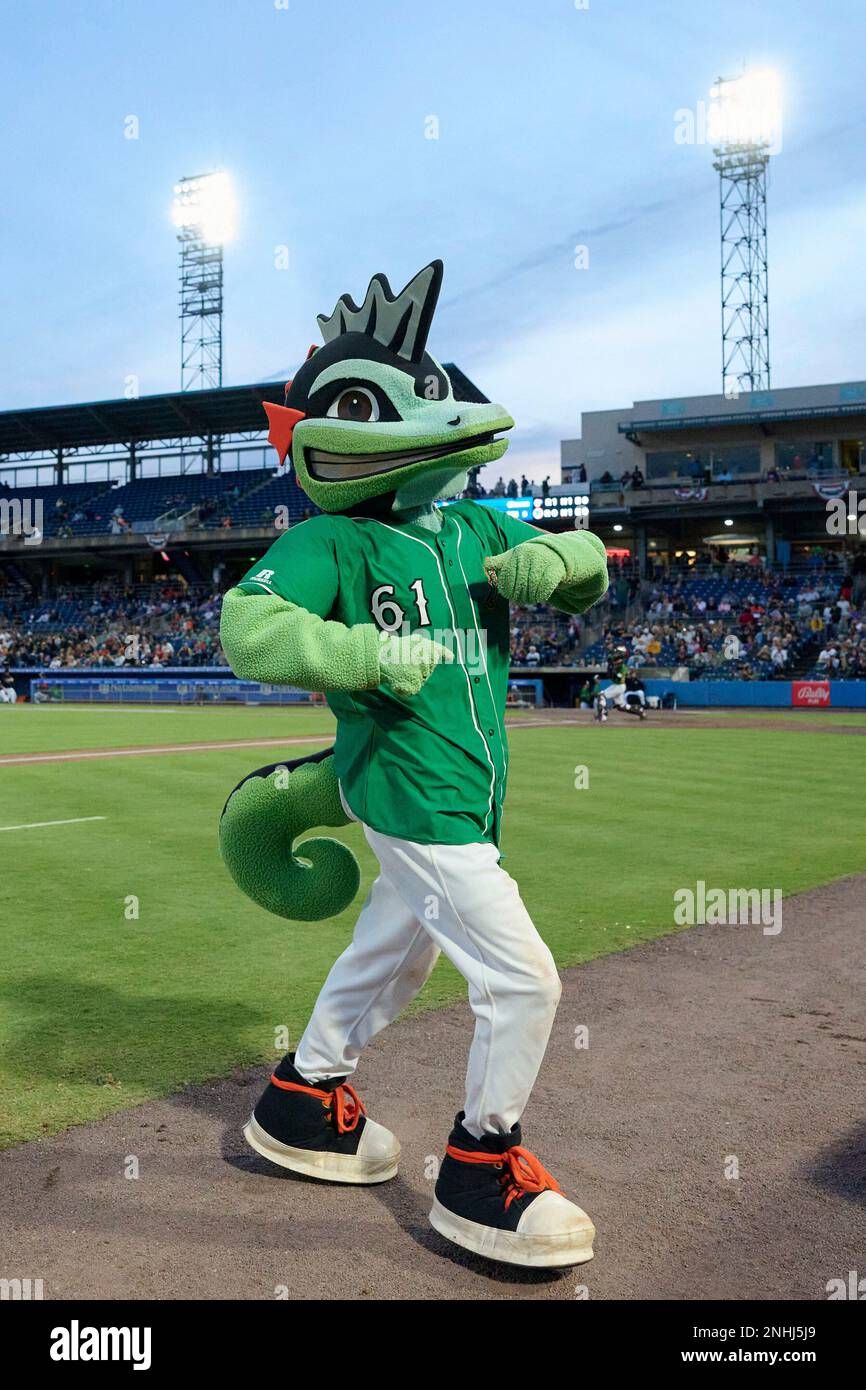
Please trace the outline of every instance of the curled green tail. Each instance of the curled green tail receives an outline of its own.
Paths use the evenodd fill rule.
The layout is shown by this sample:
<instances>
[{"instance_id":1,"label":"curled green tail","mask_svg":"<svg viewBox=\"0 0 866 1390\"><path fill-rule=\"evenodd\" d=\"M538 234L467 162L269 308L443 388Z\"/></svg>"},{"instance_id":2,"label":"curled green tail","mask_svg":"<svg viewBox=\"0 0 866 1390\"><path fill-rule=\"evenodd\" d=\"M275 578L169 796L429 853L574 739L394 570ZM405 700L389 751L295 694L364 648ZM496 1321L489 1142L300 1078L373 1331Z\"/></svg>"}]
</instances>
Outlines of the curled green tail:
<instances>
[{"instance_id":1,"label":"curled green tail","mask_svg":"<svg viewBox=\"0 0 866 1390\"><path fill-rule=\"evenodd\" d=\"M349 823L340 800L331 749L294 762L271 765L249 775L230 793L221 818L219 832L221 854L229 871L242 891L264 909L291 920L316 921L337 915L348 906L358 891L361 875L356 858L349 848L331 837L312 837L295 848L296 837L317 826L341 826Z\"/></svg>"}]
</instances>

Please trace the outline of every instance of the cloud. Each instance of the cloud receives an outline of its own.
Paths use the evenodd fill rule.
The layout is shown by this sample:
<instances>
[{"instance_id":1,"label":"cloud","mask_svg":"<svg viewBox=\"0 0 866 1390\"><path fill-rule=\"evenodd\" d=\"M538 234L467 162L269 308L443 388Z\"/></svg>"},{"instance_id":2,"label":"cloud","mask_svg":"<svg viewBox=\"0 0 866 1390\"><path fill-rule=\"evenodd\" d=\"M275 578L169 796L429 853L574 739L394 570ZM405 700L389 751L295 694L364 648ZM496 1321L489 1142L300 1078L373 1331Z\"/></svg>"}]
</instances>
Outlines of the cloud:
<instances>
[{"instance_id":1,"label":"cloud","mask_svg":"<svg viewBox=\"0 0 866 1390\"><path fill-rule=\"evenodd\" d=\"M580 412L630 406L635 400L715 393L720 390L721 342L718 281L707 274L707 248L693 255L685 243L660 246L638 266L634 258L593 290L590 280L582 312L559 310L517 332L487 339L485 354L468 353L461 365L484 390L513 413L517 424L506 459L513 475L523 467L548 472L559 463L559 440L580 435ZM858 379L864 374L858 348L862 340L863 307L849 289L860 276L859 256L866 224L866 199L860 192L774 213L771 206L770 337L773 386L778 387ZM831 320L827 305L837 305Z\"/></svg>"}]
</instances>

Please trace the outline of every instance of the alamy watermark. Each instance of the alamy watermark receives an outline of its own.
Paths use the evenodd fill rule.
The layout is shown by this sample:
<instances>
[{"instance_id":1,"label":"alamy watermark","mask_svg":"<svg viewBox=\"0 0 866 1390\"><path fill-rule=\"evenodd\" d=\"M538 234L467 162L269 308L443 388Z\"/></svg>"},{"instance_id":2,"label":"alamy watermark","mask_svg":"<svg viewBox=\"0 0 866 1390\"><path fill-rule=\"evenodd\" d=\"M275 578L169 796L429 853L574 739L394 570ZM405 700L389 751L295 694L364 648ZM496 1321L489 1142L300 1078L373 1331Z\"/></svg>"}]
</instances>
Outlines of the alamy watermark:
<instances>
[{"instance_id":1,"label":"alamy watermark","mask_svg":"<svg viewBox=\"0 0 866 1390\"><path fill-rule=\"evenodd\" d=\"M22 537L24 545L39 545L43 538L43 503L41 499L21 498L1 498L0 503L0 536L7 537L11 536Z\"/></svg>"},{"instance_id":2,"label":"alamy watermark","mask_svg":"<svg viewBox=\"0 0 866 1390\"><path fill-rule=\"evenodd\" d=\"M825 1290L829 1301L838 1301L843 1300L862 1301L866 1300L866 1277L859 1277L857 1269L849 1269L846 1277L836 1277L826 1281Z\"/></svg>"},{"instance_id":3,"label":"alamy watermark","mask_svg":"<svg viewBox=\"0 0 866 1390\"><path fill-rule=\"evenodd\" d=\"M866 537L866 496L858 497L857 491L851 490L826 500L827 519L826 524L827 533L832 536L855 536Z\"/></svg>"},{"instance_id":4,"label":"alamy watermark","mask_svg":"<svg viewBox=\"0 0 866 1390\"><path fill-rule=\"evenodd\" d=\"M430 642L434 643L450 655L452 661L463 667L470 676L481 678L487 671L487 644L486 629L426 628L412 631L405 622L396 630L384 628L382 634L384 640L379 655L380 663L386 666L392 664L411 667L424 665L430 661ZM440 659L448 661L443 655Z\"/></svg>"},{"instance_id":5,"label":"alamy watermark","mask_svg":"<svg viewBox=\"0 0 866 1390\"><path fill-rule=\"evenodd\" d=\"M58 1325L51 1330L50 1359L56 1362L130 1362L134 1371L150 1369L152 1359L152 1328L145 1326L82 1326L78 1319L73 1319L68 1326Z\"/></svg>"},{"instance_id":6,"label":"alamy watermark","mask_svg":"<svg viewBox=\"0 0 866 1390\"><path fill-rule=\"evenodd\" d=\"M43 1279L26 1277L24 1278L0 1278L0 1301L27 1301L44 1299L44 1284Z\"/></svg>"},{"instance_id":7,"label":"alamy watermark","mask_svg":"<svg viewBox=\"0 0 866 1390\"><path fill-rule=\"evenodd\" d=\"M674 921L677 926L710 925L762 925L763 935L777 935L782 929L782 891L778 888L708 888L704 880L698 880L694 888L688 887L679 888L674 891Z\"/></svg>"}]
</instances>

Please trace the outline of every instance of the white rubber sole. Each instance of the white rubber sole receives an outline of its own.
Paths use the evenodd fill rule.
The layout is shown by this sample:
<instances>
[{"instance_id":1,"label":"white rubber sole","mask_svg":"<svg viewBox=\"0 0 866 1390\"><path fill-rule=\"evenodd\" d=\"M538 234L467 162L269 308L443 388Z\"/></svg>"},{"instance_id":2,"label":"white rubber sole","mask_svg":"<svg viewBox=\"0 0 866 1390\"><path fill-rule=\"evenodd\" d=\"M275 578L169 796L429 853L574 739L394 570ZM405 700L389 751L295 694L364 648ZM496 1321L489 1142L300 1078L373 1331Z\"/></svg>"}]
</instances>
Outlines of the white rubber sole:
<instances>
[{"instance_id":1,"label":"white rubber sole","mask_svg":"<svg viewBox=\"0 0 866 1390\"><path fill-rule=\"evenodd\" d=\"M459 1246L498 1262L528 1267L564 1267L585 1263L593 1258L594 1227L590 1221L584 1231L547 1235L530 1235L483 1226L449 1211L435 1198L430 1214L431 1224L438 1233Z\"/></svg>"},{"instance_id":2,"label":"white rubber sole","mask_svg":"<svg viewBox=\"0 0 866 1390\"><path fill-rule=\"evenodd\" d=\"M400 1147L397 1142L396 1151L386 1158L373 1159L360 1155L340 1154L297 1148L281 1144L266 1133L252 1115L243 1130L244 1137L253 1150L278 1166L323 1181L351 1184L374 1184L384 1182L397 1175Z\"/></svg>"}]
</instances>

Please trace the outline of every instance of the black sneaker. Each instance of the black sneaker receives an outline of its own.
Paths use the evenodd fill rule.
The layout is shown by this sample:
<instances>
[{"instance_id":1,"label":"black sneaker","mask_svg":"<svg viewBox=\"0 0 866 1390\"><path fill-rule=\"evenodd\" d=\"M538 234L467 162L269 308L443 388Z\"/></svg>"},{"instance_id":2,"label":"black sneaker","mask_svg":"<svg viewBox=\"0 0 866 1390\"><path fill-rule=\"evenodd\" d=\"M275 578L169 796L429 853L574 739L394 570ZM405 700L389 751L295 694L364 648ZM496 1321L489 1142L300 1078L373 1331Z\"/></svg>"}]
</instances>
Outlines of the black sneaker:
<instances>
[{"instance_id":1,"label":"black sneaker","mask_svg":"<svg viewBox=\"0 0 866 1390\"><path fill-rule=\"evenodd\" d=\"M294 1053L290 1053L279 1063L243 1132L247 1141L254 1150L277 1165L322 1180L345 1183L368 1184L383 1182L396 1175L400 1150L399 1142L389 1130L367 1118L362 1102L344 1077L310 1085L294 1067Z\"/></svg>"},{"instance_id":2,"label":"black sneaker","mask_svg":"<svg viewBox=\"0 0 866 1390\"><path fill-rule=\"evenodd\" d=\"M437 1181L430 1220L436 1231L459 1246L497 1261L531 1267L564 1267L591 1260L595 1227L587 1214L563 1195L557 1183L531 1152L522 1147L519 1124L506 1136L485 1135L478 1141L462 1126L463 1112L458 1114Z\"/></svg>"}]
</instances>

